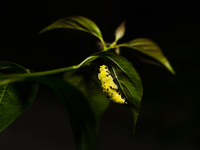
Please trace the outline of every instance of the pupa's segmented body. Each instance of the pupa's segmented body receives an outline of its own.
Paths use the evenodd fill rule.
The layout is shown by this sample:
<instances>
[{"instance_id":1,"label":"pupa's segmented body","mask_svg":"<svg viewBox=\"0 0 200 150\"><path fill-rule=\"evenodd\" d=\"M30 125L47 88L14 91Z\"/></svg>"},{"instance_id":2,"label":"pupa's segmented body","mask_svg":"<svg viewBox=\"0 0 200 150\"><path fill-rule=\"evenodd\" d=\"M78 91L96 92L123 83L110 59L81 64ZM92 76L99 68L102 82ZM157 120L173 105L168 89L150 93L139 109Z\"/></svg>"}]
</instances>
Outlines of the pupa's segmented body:
<instances>
[{"instance_id":1,"label":"pupa's segmented body","mask_svg":"<svg viewBox=\"0 0 200 150\"><path fill-rule=\"evenodd\" d=\"M106 65L101 65L103 66L100 66L98 77L101 82L103 91L109 99L110 100L116 103L123 104L127 104L126 100L124 99L126 98L122 98L121 94L117 91L118 89L117 83L116 85L113 78L114 77L112 77L108 68Z\"/></svg>"}]
</instances>

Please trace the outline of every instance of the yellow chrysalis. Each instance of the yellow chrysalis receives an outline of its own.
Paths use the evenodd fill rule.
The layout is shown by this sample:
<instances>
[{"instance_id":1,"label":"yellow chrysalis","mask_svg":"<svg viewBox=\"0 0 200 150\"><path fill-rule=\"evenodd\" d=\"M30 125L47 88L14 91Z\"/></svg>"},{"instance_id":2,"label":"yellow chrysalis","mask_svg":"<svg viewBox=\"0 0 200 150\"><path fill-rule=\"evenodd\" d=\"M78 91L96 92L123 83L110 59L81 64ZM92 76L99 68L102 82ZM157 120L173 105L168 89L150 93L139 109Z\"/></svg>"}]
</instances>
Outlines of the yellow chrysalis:
<instances>
[{"instance_id":1,"label":"yellow chrysalis","mask_svg":"<svg viewBox=\"0 0 200 150\"><path fill-rule=\"evenodd\" d=\"M114 83L114 80L110 73L110 72L107 66L105 65L101 65L103 66L100 66L98 77L101 82L102 86L103 92L105 92L106 96L110 98L108 99L116 103L123 104L127 104L127 101L126 103L125 98L122 98L122 97L118 91L116 90L118 90L118 86Z\"/></svg>"}]
</instances>

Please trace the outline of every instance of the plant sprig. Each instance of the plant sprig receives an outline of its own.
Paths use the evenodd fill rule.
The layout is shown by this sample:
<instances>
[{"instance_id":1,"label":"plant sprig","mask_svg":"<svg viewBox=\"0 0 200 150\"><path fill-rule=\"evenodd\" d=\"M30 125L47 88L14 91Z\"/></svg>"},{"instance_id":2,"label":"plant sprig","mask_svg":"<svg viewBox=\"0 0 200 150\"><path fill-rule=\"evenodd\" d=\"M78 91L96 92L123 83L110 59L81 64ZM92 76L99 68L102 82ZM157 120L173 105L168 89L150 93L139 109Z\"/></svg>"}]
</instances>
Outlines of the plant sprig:
<instances>
[{"instance_id":1,"label":"plant sprig","mask_svg":"<svg viewBox=\"0 0 200 150\"><path fill-rule=\"evenodd\" d=\"M143 85L140 77L133 65L123 57L109 50L126 47L131 51L136 51L150 57L155 64L159 64L164 67L173 74L175 73L169 62L162 52L158 45L154 42L148 39L141 38L132 40L129 42L118 44L118 41L125 35L125 21L121 23L115 32L115 40L109 44L105 44L101 31L95 23L89 19L81 16L74 16L61 19L51 24L39 32L40 34L50 30L63 28L71 30L76 30L90 34L98 38L101 42L103 46L102 51L93 54L85 59L79 64L63 68L39 72L34 72L15 63L2 61L0 63L0 132L11 123L32 104L37 93L38 89L38 83L46 84L55 92L64 103L67 109L70 118L70 122L74 135L77 150L93 150L95 147L100 119L102 115L108 107L110 103L102 92L100 83L97 78L97 71L96 65L93 65L94 59L103 58L104 62L108 65L117 78L116 79L120 89L127 99L130 105L129 105L132 111L134 123L133 126L134 133L138 117L143 91ZM52 74L64 73L62 78L51 77ZM149 63L146 58L142 58L143 61Z\"/></svg>"}]
</instances>

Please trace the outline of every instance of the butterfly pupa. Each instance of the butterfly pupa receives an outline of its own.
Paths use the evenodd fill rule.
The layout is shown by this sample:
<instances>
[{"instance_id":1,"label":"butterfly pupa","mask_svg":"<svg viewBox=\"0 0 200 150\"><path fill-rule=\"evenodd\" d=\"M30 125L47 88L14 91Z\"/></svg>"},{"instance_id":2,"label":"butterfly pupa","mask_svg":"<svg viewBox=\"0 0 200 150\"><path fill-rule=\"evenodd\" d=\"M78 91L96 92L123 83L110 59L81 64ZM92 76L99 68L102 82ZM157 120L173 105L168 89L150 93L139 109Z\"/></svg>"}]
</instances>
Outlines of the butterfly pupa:
<instances>
[{"instance_id":1,"label":"butterfly pupa","mask_svg":"<svg viewBox=\"0 0 200 150\"><path fill-rule=\"evenodd\" d=\"M118 89L117 83L116 85L114 81L114 80L107 66L105 65L101 65L99 71L98 78L101 82L103 91L109 99L110 100L115 103L123 104L127 104L126 100L124 99L126 98L122 98L121 94L117 91Z\"/></svg>"}]
</instances>

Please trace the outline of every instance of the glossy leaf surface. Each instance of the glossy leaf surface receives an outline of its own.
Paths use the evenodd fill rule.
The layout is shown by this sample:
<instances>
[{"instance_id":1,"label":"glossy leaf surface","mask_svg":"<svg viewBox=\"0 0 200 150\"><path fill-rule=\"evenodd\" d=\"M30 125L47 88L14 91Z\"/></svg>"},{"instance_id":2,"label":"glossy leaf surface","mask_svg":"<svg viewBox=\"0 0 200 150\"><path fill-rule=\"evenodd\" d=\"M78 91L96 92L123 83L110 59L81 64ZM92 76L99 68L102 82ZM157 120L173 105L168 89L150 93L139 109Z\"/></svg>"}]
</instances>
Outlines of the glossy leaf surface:
<instances>
[{"instance_id":1,"label":"glossy leaf surface","mask_svg":"<svg viewBox=\"0 0 200 150\"><path fill-rule=\"evenodd\" d=\"M8 83L0 86L0 131L1 131L5 128L11 123L23 112L31 105L34 100L35 97L38 89L38 84L34 82L22 82L18 83ZM0 73L25 73L29 73L29 70L21 66L14 63L8 62L0 62ZM3 82L8 79L6 79L0 78L0 82ZM14 79L14 78L11 80L19 80L21 81L23 79Z\"/></svg>"},{"instance_id":2,"label":"glossy leaf surface","mask_svg":"<svg viewBox=\"0 0 200 150\"><path fill-rule=\"evenodd\" d=\"M109 68L113 73L114 77L118 84L121 90L120 90L127 100L130 105L133 114L134 126L134 132L139 113L141 101L143 93L143 87L142 82L139 75L135 69L132 65L132 64L122 57L114 53L110 52L101 52L103 53L99 53L98 55L104 58L109 64L104 64L110 66Z\"/></svg>"},{"instance_id":3,"label":"glossy leaf surface","mask_svg":"<svg viewBox=\"0 0 200 150\"><path fill-rule=\"evenodd\" d=\"M100 30L96 24L92 21L89 19L85 17L79 16L72 16L74 17L69 17L61 19L48 26L41 31L39 32L42 33L49 30L61 28L72 29L83 31L91 34L95 36L100 39L103 44L104 44L103 38Z\"/></svg>"},{"instance_id":4,"label":"glossy leaf surface","mask_svg":"<svg viewBox=\"0 0 200 150\"><path fill-rule=\"evenodd\" d=\"M148 39L140 38L142 39L136 39L124 44L121 44L125 47L128 47L136 50L156 60L157 61L167 69L173 74L175 74L175 73L172 67L167 59L162 52L158 45L154 42ZM147 60L146 62L148 62ZM154 63L156 63L155 61Z\"/></svg>"}]
</instances>

